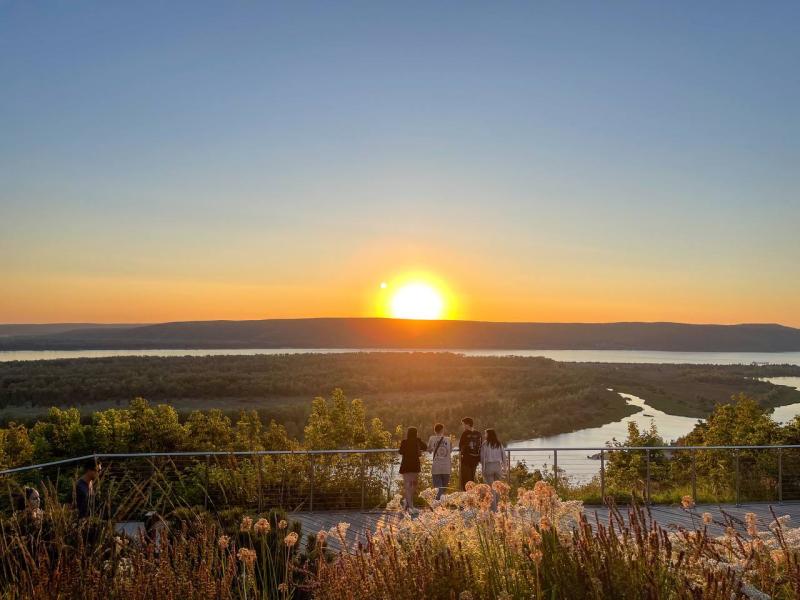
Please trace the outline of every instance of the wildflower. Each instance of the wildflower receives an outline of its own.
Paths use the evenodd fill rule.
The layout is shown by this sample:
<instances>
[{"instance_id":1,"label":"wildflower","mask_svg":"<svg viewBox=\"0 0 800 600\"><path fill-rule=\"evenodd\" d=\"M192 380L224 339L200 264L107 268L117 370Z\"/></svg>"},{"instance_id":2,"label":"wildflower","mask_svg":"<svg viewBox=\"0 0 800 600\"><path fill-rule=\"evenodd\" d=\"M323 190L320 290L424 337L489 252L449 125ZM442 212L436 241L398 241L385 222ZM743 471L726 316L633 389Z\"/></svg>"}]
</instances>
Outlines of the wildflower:
<instances>
[{"instance_id":1,"label":"wildflower","mask_svg":"<svg viewBox=\"0 0 800 600\"><path fill-rule=\"evenodd\" d=\"M218 540L218 545L221 550L227 550L229 546L230 540L229 536L225 535L221 535Z\"/></svg>"},{"instance_id":2,"label":"wildflower","mask_svg":"<svg viewBox=\"0 0 800 600\"><path fill-rule=\"evenodd\" d=\"M237 554L237 558L244 563L247 568L252 567L256 559L256 552L249 548L240 548Z\"/></svg>"},{"instance_id":3,"label":"wildflower","mask_svg":"<svg viewBox=\"0 0 800 600\"><path fill-rule=\"evenodd\" d=\"M278 526L279 529L282 530L286 529L288 526L287 520L283 519L279 521Z\"/></svg>"},{"instance_id":4,"label":"wildflower","mask_svg":"<svg viewBox=\"0 0 800 600\"><path fill-rule=\"evenodd\" d=\"M474 489L476 485L474 481L467 481L465 485L465 491L469 492L473 490ZM468 593L469 595L469 592L465 592L463 593Z\"/></svg>"},{"instance_id":5,"label":"wildflower","mask_svg":"<svg viewBox=\"0 0 800 600\"><path fill-rule=\"evenodd\" d=\"M526 490L523 488L518 489L518 504L519 504L527 508L534 508L536 497L535 493L531 490Z\"/></svg>"},{"instance_id":6,"label":"wildflower","mask_svg":"<svg viewBox=\"0 0 800 600\"><path fill-rule=\"evenodd\" d=\"M745 516L745 521L747 528L747 533L752 537L758 536L758 531L756 517L755 513L749 512Z\"/></svg>"},{"instance_id":7,"label":"wildflower","mask_svg":"<svg viewBox=\"0 0 800 600\"><path fill-rule=\"evenodd\" d=\"M395 494L392 500L387 504L386 509L387 511L398 512L402 511L402 506L403 496L400 494Z\"/></svg>"},{"instance_id":8,"label":"wildflower","mask_svg":"<svg viewBox=\"0 0 800 600\"><path fill-rule=\"evenodd\" d=\"M317 545L321 545L325 543L327 539L327 532L323 530L320 530L317 534L316 539Z\"/></svg>"},{"instance_id":9,"label":"wildflower","mask_svg":"<svg viewBox=\"0 0 800 600\"><path fill-rule=\"evenodd\" d=\"M656 547L658 543L659 539L659 534L655 531L650 531L648 535L648 541L651 546ZM692 536L696 535L696 531L688 535Z\"/></svg>"},{"instance_id":10,"label":"wildflower","mask_svg":"<svg viewBox=\"0 0 800 600\"><path fill-rule=\"evenodd\" d=\"M542 552L538 550L535 550L529 554L529 559L537 565L541 563L543 556Z\"/></svg>"},{"instance_id":11,"label":"wildflower","mask_svg":"<svg viewBox=\"0 0 800 600\"><path fill-rule=\"evenodd\" d=\"M268 520L264 518L260 518L254 525L254 529L255 533L259 535L263 535L267 534L271 530L271 526Z\"/></svg>"},{"instance_id":12,"label":"wildflower","mask_svg":"<svg viewBox=\"0 0 800 600\"><path fill-rule=\"evenodd\" d=\"M791 520L791 515L786 514L780 517L770 523L769 528L772 530L780 528L787 528Z\"/></svg>"},{"instance_id":13,"label":"wildflower","mask_svg":"<svg viewBox=\"0 0 800 600\"><path fill-rule=\"evenodd\" d=\"M773 562L778 566L783 566L787 561L786 553L782 549L779 549L771 551L770 556Z\"/></svg>"},{"instance_id":14,"label":"wildflower","mask_svg":"<svg viewBox=\"0 0 800 600\"><path fill-rule=\"evenodd\" d=\"M542 536L535 528L531 528L528 534L532 544L537 545L542 542Z\"/></svg>"},{"instance_id":15,"label":"wildflower","mask_svg":"<svg viewBox=\"0 0 800 600\"><path fill-rule=\"evenodd\" d=\"M540 527L541 530L546 532L548 531L552 528L552 524L550 520L547 516L542 516L539 523Z\"/></svg>"},{"instance_id":16,"label":"wildflower","mask_svg":"<svg viewBox=\"0 0 800 600\"><path fill-rule=\"evenodd\" d=\"M288 590L288 586L286 582L282 582L282 583L278 585L278 591L282 593L286 593Z\"/></svg>"},{"instance_id":17,"label":"wildflower","mask_svg":"<svg viewBox=\"0 0 800 600\"><path fill-rule=\"evenodd\" d=\"M290 548L296 544L298 540L299 535L295 532L289 532L291 533L287 534L284 540L285 544Z\"/></svg>"},{"instance_id":18,"label":"wildflower","mask_svg":"<svg viewBox=\"0 0 800 600\"><path fill-rule=\"evenodd\" d=\"M535 483L533 491L533 509L543 514L548 514L554 510L559 502L555 488L545 481L541 480Z\"/></svg>"},{"instance_id":19,"label":"wildflower","mask_svg":"<svg viewBox=\"0 0 800 600\"><path fill-rule=\"evenodd\" d=\"M497 493L502 496L507 496L510 491L510 486L506 482L499 480L494 481L491 487Z\"/></svg>"},{"instance_id":20,"label":"wildflower","mask_svg":"<svg viewBox=\"0 0 800 600\"><path fill-rule=\"evenodd\" d=\"M351 524L345 522L341 522L336 525L335 530L336 535L341 539L344 539Z\"/></svg>"},{"instance_id":21,"label":"wildflower","mask_svg":"<svg viewBox=\"0 0 800 600\"><path fill-rule=\"evenodd\" d=\"M682 507L686 510L692 510L695 506L695 501L691 495L684 495L681 500Z\"/></svg>"},{"instance_id":22,"label":"wildflower","mask_svg":"<svg viewBox=\"0 0 800 600\"><path fill-rule=\"evenodd\" d=\"M709 525L713 523L713 518L712 514L708 512L704 512L702 516L703 522L704 524Z\"/></svg>"},{"instance_id":23,"label":"wildflower","mask_svg":"<svg viewBox=\"0 0 800 600\"><path fill-rule=\"evenodd\" d=\"M240 532L247 532L251 531L253 524L253 520L250 516L245 516L242 520L240 526Z\"/></svg>"},{"instance_id":24,"label":"wildflower","mask_svg":"<svg viewBox=\"0 0 800 600\"><path fill-rule=\"evenodd\" d=\"M465 590L461 592L459 596L459 600L473 600L473 596L471 592Z\"/></svg>"},{"instance_id":25,"label":"wildflower","mask_svg":"<svg viewBox=\"0 0 800 600\"><path fill-rule=\"evenodd\" d=\"M418 495L430 506L433 506L436 500L436 496L439 491L435 488L428 488L424 490Z\"/></svg>"}]
</instances>

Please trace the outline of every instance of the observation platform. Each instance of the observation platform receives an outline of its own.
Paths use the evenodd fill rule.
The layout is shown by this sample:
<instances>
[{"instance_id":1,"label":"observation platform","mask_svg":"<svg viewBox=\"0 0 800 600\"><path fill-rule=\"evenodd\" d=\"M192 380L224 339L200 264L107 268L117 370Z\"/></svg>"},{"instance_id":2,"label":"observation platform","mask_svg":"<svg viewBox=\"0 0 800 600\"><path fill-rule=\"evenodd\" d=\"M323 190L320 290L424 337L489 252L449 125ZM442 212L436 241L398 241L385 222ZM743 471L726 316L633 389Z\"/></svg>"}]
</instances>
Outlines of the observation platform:
<instances>
[{"instance_id":1,"label":"observation platform","mask_svg":"<svg viewBox=\"0 0 800 600\"><path fill-rule=\"evenodd\" d=\"M800 526L800 502L788 502L780 504L775 503L729 504L716 504L698 505L691 511L684 510L681 506L669 505L653 505L648 508L652 519L667 530L677 530L681 528L690 530L703 527L703 513L708 511L713 517L713 523L708 526L709 535L718 536L723 534L729 519L740 532L745 532L745 514L753 512L756 516L759 530L766 530L775 517L787 515L791 517L790 526ZM384 511L366 511L351 510L343 511L294 512L289 514L292 519L301 523L303 535L329 529L341 522L350 523L347 538L354 548L359 542L365 542L367 533L375 531L379 526L389 530L403 517L403 513ZM610 508L603 506L585 506L585 513L591 524L598 520L606 525L609 521ZM617 508L627 521L628 507L621 506ZM338 544L332 537L330 541L332 549L337 549Z\"/></svg>"}]
</instances>

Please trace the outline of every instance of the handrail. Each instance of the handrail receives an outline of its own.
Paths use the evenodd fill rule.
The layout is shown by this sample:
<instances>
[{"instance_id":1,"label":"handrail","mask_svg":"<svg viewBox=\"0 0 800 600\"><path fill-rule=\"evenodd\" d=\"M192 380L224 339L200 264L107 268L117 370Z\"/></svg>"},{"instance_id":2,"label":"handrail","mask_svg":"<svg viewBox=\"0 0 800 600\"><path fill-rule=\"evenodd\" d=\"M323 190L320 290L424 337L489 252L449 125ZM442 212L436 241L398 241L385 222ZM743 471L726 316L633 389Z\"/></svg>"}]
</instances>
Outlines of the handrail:
<instances>
[{"instance_id":1,"label":"handrail","mask_svg":"<svg viewBox=\"0 0 800 600\"><path fill-rule=\"evenodd\" d=\"M94 459L176 457L246 456L331 455L358 455L396 453L398 448L370 448L366 449L293 450L223 451L185 451L163 452L121 453L98 453L0 470L0 476L5 475ZM668 451L711 450L759 450L800 449L800 444L792 445L725 445L703 446L597 446L575 447L505 447L509 453L527 452L565 452L578 451L582 452L619 451ZM456 448L451 452L456 453L460 450Z\"/></svg>"}]
</instances>

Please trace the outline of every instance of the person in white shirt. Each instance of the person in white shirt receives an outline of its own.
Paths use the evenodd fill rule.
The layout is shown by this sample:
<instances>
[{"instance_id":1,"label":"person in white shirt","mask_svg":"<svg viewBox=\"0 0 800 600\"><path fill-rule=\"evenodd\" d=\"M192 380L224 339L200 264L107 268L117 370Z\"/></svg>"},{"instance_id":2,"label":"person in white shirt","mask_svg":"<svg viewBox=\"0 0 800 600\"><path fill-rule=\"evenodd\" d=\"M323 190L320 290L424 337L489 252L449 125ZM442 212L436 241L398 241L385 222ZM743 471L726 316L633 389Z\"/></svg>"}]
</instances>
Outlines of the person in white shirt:
<instances>
[{"instance_id":1,"label":"person in white shirt","mask_svg":"<svg viewBox=\"0 0 800 600\"><path fill-rule=\"evenodd\" d=\"M430 436L427 447L427 451L432 454L432 482L434 487L437 488L437 500L441 498L449 484L452 464L451 460L452 446L451 440L444 432L444 425L440 423L436 423L434 427L434 435Z\"/></svg>"},{"instance_id":2,"label":"person in white shirt","mask_svg":"<svg viewBox=\"0 0 800 600\"><path fill-rule=\"evenodd\" d=\"M505 448L498 438L494 429L487 429L485 432L485 438L484 442L481 446L481 464L483 479L486 484L491 485L496 481L502 479L504 475L504 471L509 467ZM497 496L495 493L492 505L493 510L496 510Z\"/></svg>"}]
</instances>

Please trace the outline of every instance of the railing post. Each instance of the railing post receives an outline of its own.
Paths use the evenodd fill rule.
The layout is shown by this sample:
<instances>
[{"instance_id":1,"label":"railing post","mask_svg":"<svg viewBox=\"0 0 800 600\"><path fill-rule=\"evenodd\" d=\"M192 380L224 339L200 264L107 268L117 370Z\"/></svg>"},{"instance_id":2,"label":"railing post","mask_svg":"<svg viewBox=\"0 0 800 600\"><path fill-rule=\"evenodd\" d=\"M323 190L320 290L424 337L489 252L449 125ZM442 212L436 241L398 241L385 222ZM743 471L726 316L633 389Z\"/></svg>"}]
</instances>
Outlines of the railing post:
<instances>
[{"instance_id":1,"label":"railing post","mask_svg":"<svg viewBox=\"0 0 800 600\"><path fill-rule=\"evenodd\" d=\"M696 455L697 451L693 449L691 452L691 459L692 457L691 466L691 477L692 493L692 497L695 502L697 501L696 472Z\"/></svg>"},{"instance_id":2,"label":"railing post","mask_svg":"<svg viewBox=\"0 0 800 600\"><path fill-rule=\"evenodd\" d=\"M361 483L361 496L360 507L362 511L365 509L365 497L366 475L366 451L361 456L361 475L360 479Z\"/></svg>"},{"instance_id":3,"label":"railing post","mask_svg":"<svg viewBox=\"0 0 800 600\"><path fill-rule=\"evenodd\" d=\"M511 484L511 458L512 454L511 450L507 450L507 465L506 476L507 482L510 486Z\"/></svg>"},{"instance_id":4,"label":"railing post","mask_svg":"<svg viewBox=\"0 0 800 600\"><path fill-rule=\"evenodd\" d=\"M650 505L650 449L646 449L646 471L645 492L645 496L646 504Z\"/></svg>"},{"instance_id":5,"label":"railing post","mask_svg":"<svg viewBox=\"0 0 800 600\"><path fill-rule=\"evenodd\" d=\"M314 478L315 471L314 467L315 463L315 457L314 453L309 455L310 461L310 483L309 506L309 511L313 511L314 490L315 476Z\"/></svg>"},{"instance_id":6,"label":"railing post","mask_svg":"<svg viewBox=\"0 0 800 600\"><path fill-rule=\"evenodd\" d=\"M205 457L205 465L204 480L205 478L204 487L204 508L208 509L209 500L210 502L209 493L209 467L210 455L206 454Z\"/></svg>"},{"instance_id":7,"label":"railing post","mask_svg":"<svg viewBox=\"0 0 800 600\"><path fill-rule=\"evenodd\" d=\"M782 504L783 498L782 490L783 486L783 467L782 452L782 448L778 448L778 502Z\"/></svg>"},{"instance_id":8,"label":"railing post","mask_svg":"<svg viewBox=\"0 0 800 600\"><path fill-rule=\"evenodd\" d=\"M263 496L262 492L263 488L262 471L262 457L260 453L256 455L257 460L258 478L258 509L261 513L263 509Z\"/></svg>"},{"instance_id":9,"label":"railing post","mask_svg":"<svg viewBox=\"0 0 800 600\"><path fill-rule=\"evenodd\" d=\"M600 487L601 503L604 504L606 503L605 483L605 450L601 448L600 455Z\"/></svg>"},{"instance_id":10,"label":"railing post","mask_svg":"<svg viewBox=\"0 0 800 600\"><path fill-rule=\"evenodd\" d=\"M287 455L283 455L281 459L281 474L280 497L280 504L281 508L286 508L289 504L288 498L290 497L286 490L287 486L286 476L287 470L287 462L294 464L294 454L292 450L290 455L291 459L287 459Z\"/></svg>"},{"instance_id":11,"label":"railing post","mask_svg":"<svg viewBox=\"0 0 800 600\"><path fill-rule=\"evenodd\" d=\"M735 502L736 506L740 506L740 484L739 453L738 447L735 451Z\"/></svg>"},{"instance_id":12,"label":"railing post","mask_svg":"<svg viewBox=\"0 0 800 600\"><path fill-rule=\"evenodd\" d=\"M395 476L395 465L394 458L391 459L389 478L387 484L387 502L392 502L392 489Z\"/></svg>"},{"instance_id":13,"label":"railing post","mask_svg":"<svg viewBox=\"0 0 800 600\"><path fill-rule=\"evenodd\" d=\"M152 457L148 457L147 464L148 462L149 470L148 479L146 483L146 487L148 499L148 503L152 500L153 488L153 481L155 474L155 459Z\"/></svg>"},{"instance_id":14,"label":"railing post","mask_svg":"<svg viewBox=\"0 0 800 600\"><path fill-rule=\"evenodd\" d=\"M559 477L558 476L558 453L557 449L553 449L553 458L554 480L554 489L555 487L557 490Z\"/></svg>"}]
</instances>

